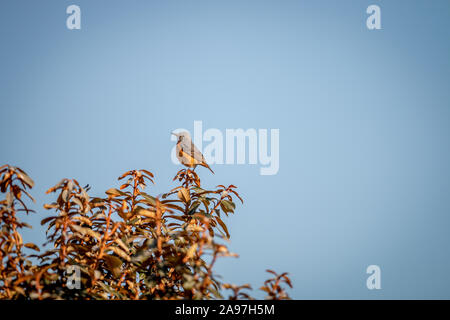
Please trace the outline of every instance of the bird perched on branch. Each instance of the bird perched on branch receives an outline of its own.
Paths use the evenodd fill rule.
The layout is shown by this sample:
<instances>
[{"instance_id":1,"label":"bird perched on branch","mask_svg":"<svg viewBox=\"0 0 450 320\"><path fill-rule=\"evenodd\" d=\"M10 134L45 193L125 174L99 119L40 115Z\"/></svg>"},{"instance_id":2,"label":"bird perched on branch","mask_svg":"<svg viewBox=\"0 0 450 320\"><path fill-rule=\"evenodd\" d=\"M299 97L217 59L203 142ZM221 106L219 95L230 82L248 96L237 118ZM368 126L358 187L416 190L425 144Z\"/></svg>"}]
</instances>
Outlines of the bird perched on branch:
<instances>
[{"instance_id":1,"label":"bird perched on branch","mask_svg":"<svg viewBox=\"0 0 450 320\"><path fill-rule=\"evenodd\" d=\"M172 135L174 135L178 138L176 148L176 155L178 159L181 163L187 167L195 169L197 165L204 166L202 167L208 168L214 175L214 172L205 161L204 157L200 151L196 147L193 143L188 132L182 132L178 133L172 132Z\"/></svg>"}]
</instances>

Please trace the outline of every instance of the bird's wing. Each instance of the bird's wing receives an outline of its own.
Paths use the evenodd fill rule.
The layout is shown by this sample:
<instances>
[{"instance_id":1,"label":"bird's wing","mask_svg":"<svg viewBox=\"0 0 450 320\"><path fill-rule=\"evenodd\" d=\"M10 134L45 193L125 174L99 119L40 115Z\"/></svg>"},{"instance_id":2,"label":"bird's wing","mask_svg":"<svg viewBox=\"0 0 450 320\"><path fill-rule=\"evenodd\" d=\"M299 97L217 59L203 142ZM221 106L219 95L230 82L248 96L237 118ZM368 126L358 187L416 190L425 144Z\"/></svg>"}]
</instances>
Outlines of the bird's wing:
<instances>
[{"instance_id":1,"label":"bird's wing","mask_svg":"<svg viewBox=\"0 0 450 320\"><path fill-rule=\"evenodd\" d=\"M201 163L205 161L203 156L202 154L193 143L191 139L186 139L186 138L181 141L180 147L181 147L183 151L192 157L197 161Z\"/></svg>"}]
</instances>

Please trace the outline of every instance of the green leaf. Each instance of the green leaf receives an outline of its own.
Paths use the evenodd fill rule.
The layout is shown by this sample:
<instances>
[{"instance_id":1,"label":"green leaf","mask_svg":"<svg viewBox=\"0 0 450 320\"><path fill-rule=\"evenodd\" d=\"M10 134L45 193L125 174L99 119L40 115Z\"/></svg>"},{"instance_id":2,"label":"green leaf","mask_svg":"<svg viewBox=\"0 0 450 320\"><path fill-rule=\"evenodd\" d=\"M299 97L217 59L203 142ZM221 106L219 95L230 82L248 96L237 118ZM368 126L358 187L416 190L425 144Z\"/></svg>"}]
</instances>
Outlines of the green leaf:
<instances>
[{"instance_id":1,"label":"green leaf","mask_svg":"<svg viewBox=\"0 0 450 320\"><path fill-rule=\"evenodd\" d=\"M143 198L152 206L156 206L156 199L152 196L151 196L144 192L142 192L140 193Z\"/></svg>"},{"instance_id":2,"label":"green leaf","mask_svg":"<svg viewBox=\"0 0 450 320\"><path fill-rule=\"evenodd\" d=\"M181 188L178 192L178 198L185 203L189 203L191 198L190 197L189 191L185 188Z\"/></svg>"},{"instance_id":3,"label":"green leaf","mask_svg":"<svg viewBox=\"0 0 450 320\"><path fill-rule=\"evenodd\" d=\"M225 213L234 213L235 208L235 204L232 202L228 200L222 200L221 204L220 205L222 209Z\"/></svg>"},{"instance_id":4,"label":"green leaf","mask_svg":"<svg viewBox=\"0 0 450 320\"><path fill-rule=\"evenodd\" d=\"M198 207L200 206L201 202L197 200L197 201L194 202L191 206L188 212L188 215L190 215L194 214Z\"/></svg>"},{"instance_id":5,"label":"green leaf","mask_svg":"<svg viewBox=\"0 0 450 320\"><path fill-rule=\"evenodd\" d=\"M104 192L108 195L112 197L123 196L127 196L127 194L126 193L119 190L115 188L111 188Z\"/></svg>"},{"instance_id":6,"label":"green leaf","mask_svg":"<svg viewBox=\"0 0 450 320\"><path fill-rule=\"evenodd\" d=\"M107 268L116 278L120 277L122 273L121 270L122 263L123 263L121 259L115 256L111 255L105 255L103 258L106 263Z\"/></svg>"},{"instance_id":7,"label":"green leaf","mask_svg":"<svg viewBox=\"0 0 450 320\"><path fill-rule=\"evenodd\" d=\"M113 251L115 253L122 258L127 261L129 261L131 260L128 254L127 254L122 250L117 247L116 247L111 246L111 247L107 248Z\"/></svg>"}]
</instances>

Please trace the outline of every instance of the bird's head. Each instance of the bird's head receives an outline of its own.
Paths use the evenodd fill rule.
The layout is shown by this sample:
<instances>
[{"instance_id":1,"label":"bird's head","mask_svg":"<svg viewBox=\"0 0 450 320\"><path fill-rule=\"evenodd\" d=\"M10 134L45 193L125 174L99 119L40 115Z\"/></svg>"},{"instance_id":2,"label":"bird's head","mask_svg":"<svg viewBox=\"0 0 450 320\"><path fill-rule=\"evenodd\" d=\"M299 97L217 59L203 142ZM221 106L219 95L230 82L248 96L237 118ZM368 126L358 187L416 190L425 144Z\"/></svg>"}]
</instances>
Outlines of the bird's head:
<instances>
[{"instance_id":1,"label":"bird's head","mask_svg":"<svg viewBox=\"0 0 450 320\"><path fill-rule=\"evenodd\" d=\"M184 131L180 132L172 132L171 134L177 137L178 141L186 140L190 139L190 136L188 132Z\"/></svg>"}]
</instances>

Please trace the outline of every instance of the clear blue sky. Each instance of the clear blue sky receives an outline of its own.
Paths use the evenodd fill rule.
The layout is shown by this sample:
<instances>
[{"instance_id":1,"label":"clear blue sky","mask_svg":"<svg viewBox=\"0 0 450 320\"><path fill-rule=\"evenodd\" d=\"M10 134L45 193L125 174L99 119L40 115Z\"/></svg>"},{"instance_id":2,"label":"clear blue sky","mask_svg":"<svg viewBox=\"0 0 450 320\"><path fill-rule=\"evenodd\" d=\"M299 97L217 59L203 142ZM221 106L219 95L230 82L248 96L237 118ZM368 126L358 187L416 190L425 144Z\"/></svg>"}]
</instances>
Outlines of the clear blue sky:
<instances>
[{"instance_id":1,"label":"clear blue sky","mask_svg":"<svg viewBox=\"0 0 450 320\"><path fill-rule=\"evenodd\" d=\"M240 284L249 282L257 289L267 277L264 270L268 268L290 272L295 288L289 292L296 299L323 298L450 298L450 215L450 61L450 4L449 0L397 1L364 0L328 1L305 0L285 1L222 0L218 1L33 1L3 0L0 4L0 73L1 141L0 162L20 166L37 182L32 194L37 198L34 230L26 233L26 239L43 243L43 229L36 225L48 212L41 208L43 203L52 201L53 196L44 194L46 189L65 176L93 186L91 195L99 195L116 183L116 178L125 170L145 168L155 172L157 185L150 191L157 194L173 185L169 182L179 168L170 161L170 131L181 127L192 130L194 120L202 120L204 128L255 128L280 128L280 170L276 176L261 176L256 165L214 165L215 176L201 169L205 185L236 184L246 202L228 222L232 235L230 246L241 258L222 261L217 270L228 281ZM365 27L366 9L371 4L381 5L383 30L370 31ZM82 11L82 30L69 31L66 27L66 6L78 4ZM382 290L366 289L366 267L372 264L381 266Z\"/></svg>"}]
</instances>

